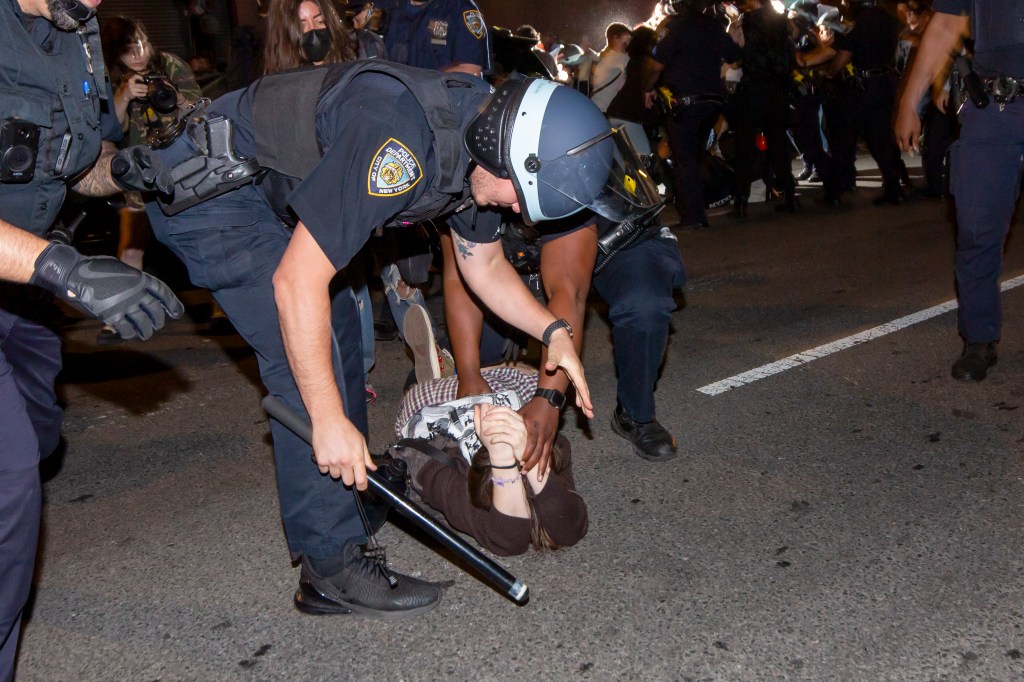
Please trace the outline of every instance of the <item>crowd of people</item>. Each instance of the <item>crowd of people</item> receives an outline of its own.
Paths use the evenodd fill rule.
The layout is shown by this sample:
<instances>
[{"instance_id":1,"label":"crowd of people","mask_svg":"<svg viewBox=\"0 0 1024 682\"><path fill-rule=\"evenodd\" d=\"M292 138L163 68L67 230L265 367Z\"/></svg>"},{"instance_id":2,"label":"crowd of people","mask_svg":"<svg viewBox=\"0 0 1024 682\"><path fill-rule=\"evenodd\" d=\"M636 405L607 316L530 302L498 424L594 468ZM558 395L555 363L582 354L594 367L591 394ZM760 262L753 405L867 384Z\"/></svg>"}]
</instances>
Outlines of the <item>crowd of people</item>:
<instances>
[{"instance_id":1,"label":"crowd of people","mask_svg":"<svg viewBox=\"0 0 1024 682\"><path fill-rule=\"evenodd\" d=\"M34 560L40 509L38 461L55 448L61 425L53 385L61 361L58 335L34 320L41 300L25 287L40 288L106 323L120 338L147 338L183 309L168 287L141 271L146 227L185 264L193 284L207 288L239 334L255 349L266 390L312 424L311 443L271 419L280 509L291 559L301 565L295 606L306 613L415 614L437 606L444 586L394 572L375 551L359 493L376 465L366 446L375 327L368 291L368 273L379 270L389 310L416 362L389 454L407 460L411 494L498 555L570 546L587 534L587 507L575 489L569 443L558 429L571 395L585 417L595 416L579 356L590 289L607 301L618 387L610 425L638 457L657 463L677 456L677 441L656 416L655 391L684 269L674 228L708 228L708 207L731 201L733 219L746 219L752 184L761 180L784 214L799 210L798 181L819 181L830 206L856 187L856 151L862 137L883 176L878 204L901 204L911 193L899 149L925 142L926 198L944 195L944 158L957 129L941 69L965 31L970 2L940 4L938 39L923 33L933 14L926 0L882 8L872 0L853 0L844 12L817 2L665 0L644 25L608 24L604 49L548 43L531 25L493 35L473 0L349 2L344 13L328 0L270 0L259 79L212 102L203 97L186 62L154 49L139 21L118 16L98 30L95 0L0 2L0 18L10 37L0 69L25 97L4 95L4 144L22 144L20 155L3 156L0 276L7 281L0 309L0 391L9 410L0 422L7 447L0 462L0 678L10 677ZM982 199L965 208L957 268L965 349L952 375L978 381L995 362L1000 319L991 295L1012 202L995 217ZM123 194L121 259L82 256L50 231L68 189L91 196ZM424 286L433 267L442 271L444 324L427 314ZM953 155L955 191L984 192ZM65 120L45 128L52 110L32 107L47 98L66 103ZM1013 75L1006 62L981 62L983 76ZM999 113L1015 110L1011 94L995 93ZM1004 176L1020 178L1020 161L1007 158ZM44 75L56 68L68 82L56 87ZM793 176L793 157L802 158L805 170Z\"/></svg>"}]
</instances>

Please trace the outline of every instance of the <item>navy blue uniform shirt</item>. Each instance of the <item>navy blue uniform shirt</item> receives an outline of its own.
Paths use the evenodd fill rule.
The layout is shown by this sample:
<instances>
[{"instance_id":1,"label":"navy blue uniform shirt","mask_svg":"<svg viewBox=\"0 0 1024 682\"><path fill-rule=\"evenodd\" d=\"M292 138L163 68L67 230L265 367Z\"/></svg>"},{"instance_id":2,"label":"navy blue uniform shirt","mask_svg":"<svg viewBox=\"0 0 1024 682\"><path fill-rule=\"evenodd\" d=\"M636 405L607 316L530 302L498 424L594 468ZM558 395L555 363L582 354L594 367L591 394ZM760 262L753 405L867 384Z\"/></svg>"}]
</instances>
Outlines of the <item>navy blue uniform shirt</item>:
<instances>
[{"instance_id":1,"label":"navy blue uniform shirt","mask_svg":"<svg viewBox=\"0 0 1024 682\"><path fill-rule=\"evenodd\" d=\"M369 73L359 75L343 88L344 96L330 88L322 93L317 107L316 132L324 156L288 197L288 203L335 267L342 269L361 248L376 228L395 224L398 215L421 204L438 168L432 147L433 137L419 103L399 81L385 75ZM437 210L433 218L445 218L448 225L466 240L484 244L498 240L501 218L499 211L467 209L453 213L470 195L467 179L463 196L453 196L447 206ZM230 117L236 124L235 144L240 154L255 157L250 89L226 95L216 101L210 111ZM491 89L482 80L466 77L470 86L449 90L460 126L466 127ZM470 162L468 152L462 148L458 171L467 178Z\"/></svg>"},{"instance_id":2,"label":"navy blue uniform shirt","mask_svg":"<svg viewBox=\"0 0 1024 682\"><path fill-rule=\"evenodd\" d=\"M49 20L23 14L15 0L0 0L0 107L0 122L11 117L39 126L39 139L35 173L28 183L0 183L0 219L41 236L51 227L63 202L69 182L92 165L98 157L102 139L119 140L122 128L107 104L114 100L101 61L91 61L82 34L58 30ZM101 88L106 90L106 102L101 101ZM96 30L95 18L86 30Z\"/></svg>"},{"instance_id":3,"label":"navy blue uniform shirt","mask_svg":"<svg viewBox=\"0 0 1024 682\"><path fill-rule=\"evenodd\" d=\"M895 70L897 48L901 26L897 19L878 7L871 7L856 14L854 26L848 34L836 34L834 49L851 52L851 61L854 67L861 70L882 68Z\"/></svg>"},{"instance_id":4,"label":"navy blue uniform shirt","mask_svg":"<svg viewBox=\"0 0 1024 682\"><path fill-rule=\"evenodd\" d=\"M935 0L932 7L935 11L949 14L971 16L971 33L975 40L974 53L975 69L983 76L1003 75L1024 79L1024 4L1023 0L978 2L970 0Z\"/></svg>"},{"instance_id":5,"label":"navy blue uniform shirt","mask_svg":"<svg viewBox=\"0 0 1024 682\"><path fill-rule=\"evenodd\" d=\"M665 66L660 83L669 88L676 97L696 95L715 94L724 95L726 91L721 75L721 64L737 62L740 57L740 49L715 19L694 10L686 9L667 21L662 29L663 34L654 49L653 58Z\"/></svg>"},{"instance_id":6,"label":"navy blue uniform shirt","mask_svg":"<svg viewBox=\"0 0 1024 682\"><path fill-rule=\"evenodd\" d=\"M440 70L457 63L481 65L484 73L490 72L490 46L488 32L482 14L473 0L433 0L421 5L415 5L409 0L392 0L383 6L389 15L388 24L384 38L390 59L399 63L435 70Z\"/></svg>"}]
</instances>

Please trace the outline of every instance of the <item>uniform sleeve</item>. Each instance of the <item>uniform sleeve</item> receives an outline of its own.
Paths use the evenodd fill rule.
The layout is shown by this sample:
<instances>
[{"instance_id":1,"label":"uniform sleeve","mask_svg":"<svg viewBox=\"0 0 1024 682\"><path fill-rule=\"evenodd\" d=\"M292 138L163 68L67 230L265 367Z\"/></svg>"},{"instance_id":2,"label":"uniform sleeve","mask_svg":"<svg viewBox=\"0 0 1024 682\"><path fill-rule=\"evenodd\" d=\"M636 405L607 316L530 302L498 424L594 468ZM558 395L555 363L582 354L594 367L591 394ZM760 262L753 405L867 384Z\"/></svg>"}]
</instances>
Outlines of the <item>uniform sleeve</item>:
<instances>
[{"instance_id":1,"label":"uniform sleeve","mask_svg":"<svg viewBox=\"0 0 1024 682\"><path fill-rule=\"evenodd\" d=\"M931 7L935 11L955 15L968 15L970 10L969 3L964 0L934 0Z\"/></svg>"},{"instance_id":2,"label":"uniform sleeve","mask_svg":"<svg viewBox=\"0 0 1024 682\"><path fill-rule=\"evenodd\" d=\"M415 102L400 97L390 102L379 97L350 97L343 106L331 107L329 122L317 125L325 151L319 163L287 198L290 206L337 269L343 268L365 243L374 229L389 223L394 216L415 203L431 182L427 174L430 133Z\"/></svg>"},{"instance_id":3,"label":"uniform sleeve","mask_svg":"<svg viewBox=\"0 0 1024 682\"><path fill-rule=\"evenodd\" d=\"M454 4L448 27L449 35L450 64L459 63L480 65L486 73L490 67L490 59L486 25L482 14L476 4L471 1Z\"/></svg>"},{"instance_id":4,"label":"uniform sleeve","mask_svg":"<svg viewBox=\"0 0 1024 682\"><path fill-rule=\"evenodd\" d=\"M499 211L491 210L478 210L472 207L447 217L447 224L461 237L467 241L478 243L489 243L497 241L500 237L500 233L502 222L502 216Z\"/></svg>"},{"instance_id":5,"label":"uniform sleeve","mask_svg":"<svg viewBox=\"0 0 1024 682\"><path fill-rule=\"evenodd\" d=\"M121 142L124 136L124 129L114 110L114 93L109 78L105 78L107 91L106 100L101 101L100 116L101 133L102 139L108 141L116 143Z\"/></svg>"},{"instance_id":6,"label":"uniform sleeve","mask_svg":"<svg viewBox=\"0 0 1024 682\"><path fill-rule=\"evenodd\" d=\"M668 65L679 48L679 42L678 37L681 31L673 30L673 26L669 26L667 31L663 37L658 41L653 50L652 57L659 63L663 65Z\"/></svg>"}]
</instances>

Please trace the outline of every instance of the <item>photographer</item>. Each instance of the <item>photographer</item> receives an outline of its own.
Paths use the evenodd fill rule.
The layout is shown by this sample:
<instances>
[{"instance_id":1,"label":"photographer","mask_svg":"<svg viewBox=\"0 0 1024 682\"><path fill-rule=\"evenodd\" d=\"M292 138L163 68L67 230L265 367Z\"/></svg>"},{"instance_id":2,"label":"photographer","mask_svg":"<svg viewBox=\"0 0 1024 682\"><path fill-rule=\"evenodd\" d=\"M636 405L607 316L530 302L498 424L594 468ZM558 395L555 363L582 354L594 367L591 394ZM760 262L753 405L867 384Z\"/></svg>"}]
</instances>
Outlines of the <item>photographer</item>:
<instances>
[{"instance_id":1,"label":"photographer","mask_svg":"<svg viewBox=\"0 0 1024 682\"><path fill-rule=\"evenodd\" d=\"M156 51L151 44L141 23L124 17L115 17L104 22L101 34L104 57L114 89L114 111L125 133L120 146L125 147L143 143L166 124L175 121L179 112L200 98L202 94L191 69L185 62L172 54ZM125 192L124 205L119 211L120 233L117 255L124 263L142 270L144 251L152 239L152 232L144 212L142 199L137 192ZM99 342L110 342L118 340L114 330L107 325L100 333Z\"/></svg>"}]
</instances>

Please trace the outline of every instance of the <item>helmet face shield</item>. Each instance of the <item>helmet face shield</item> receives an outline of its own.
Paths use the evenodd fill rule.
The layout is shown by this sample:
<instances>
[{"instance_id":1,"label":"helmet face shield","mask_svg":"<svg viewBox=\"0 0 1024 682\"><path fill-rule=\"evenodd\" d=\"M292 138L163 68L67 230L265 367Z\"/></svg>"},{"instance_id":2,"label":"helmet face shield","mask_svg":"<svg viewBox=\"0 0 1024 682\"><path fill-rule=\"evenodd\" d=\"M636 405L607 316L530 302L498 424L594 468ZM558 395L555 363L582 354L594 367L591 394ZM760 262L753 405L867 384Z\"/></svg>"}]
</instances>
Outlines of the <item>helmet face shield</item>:
<instances>
[{"instance_id":1,"label":"helmet face shield","mask_svg":"<svg viewBox=\"0 0 1024 682\"><path fill-rule=\"evenodd\" d=\"M658 210L662 204L661 198L642 161L625 132L621 129L611 128L606 132L568 151L557 159L540 160L542 171L537 176L537 181L550 191L540 193L549 195L553 192L561 198L567 215L586 208L616 223L635 220Z\"/></svg>"}]
</instances>

